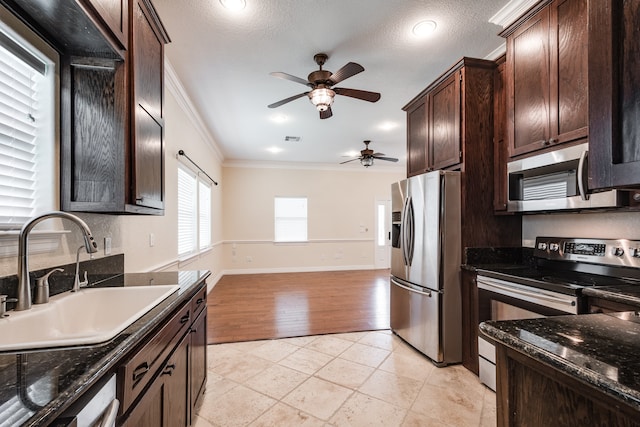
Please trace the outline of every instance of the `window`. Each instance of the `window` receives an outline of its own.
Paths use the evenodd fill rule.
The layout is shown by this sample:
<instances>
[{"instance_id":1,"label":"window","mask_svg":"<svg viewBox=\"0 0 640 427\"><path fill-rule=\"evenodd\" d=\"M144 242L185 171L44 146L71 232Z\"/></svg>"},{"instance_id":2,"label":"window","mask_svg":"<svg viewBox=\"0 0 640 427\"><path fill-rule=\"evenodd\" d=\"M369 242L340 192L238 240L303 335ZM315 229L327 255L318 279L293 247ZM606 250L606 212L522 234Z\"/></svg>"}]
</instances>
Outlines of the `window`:
<instances>
[{"instance_id":1,"label":"window","mask_svg":"<svg viewBox=\"0 0 640 427\"><path fill-rule=\"evenodd\" d=\"M30 217L55 208L55 201L54 197L57 192L57 181L55 177L55 167L56 161L54 153L55 133L54 121L55 115L55 100L54 63L46 56L18 36L0 21L0 229L18 229Z\"/></svg>"},{"instance_id":2,"label":"window","mask_svg":"<svg viewBox=\"0 0 640 427\"><path fill-rule=\"evenodd\" d=\"M211 244L211 183L201 177L186 166L179 162L178 167L178 255L183 258L209 248Z\"/></svg>"},{"instance_id":3,"label":"window","mask_svg":"<svg viewBox=\"0 0 640 427\"><path fill-rule=\"evenodd\" d=\"M307 241L307 198L275 197L275 242L292 242Z\"/></svg>"}]
</instances>

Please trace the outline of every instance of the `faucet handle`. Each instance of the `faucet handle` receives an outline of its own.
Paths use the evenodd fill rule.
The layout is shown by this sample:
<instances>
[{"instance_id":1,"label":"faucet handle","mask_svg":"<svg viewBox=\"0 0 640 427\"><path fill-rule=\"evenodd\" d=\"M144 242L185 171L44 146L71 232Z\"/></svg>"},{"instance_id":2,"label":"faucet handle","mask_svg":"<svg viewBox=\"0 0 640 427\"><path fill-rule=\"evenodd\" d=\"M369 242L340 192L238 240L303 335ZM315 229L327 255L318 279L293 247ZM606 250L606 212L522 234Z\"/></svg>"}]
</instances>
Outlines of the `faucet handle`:
<instances>
[{"instance_id":1,"label":"faucet handle","mask_svg":"<svg viewBox=\"0 0 640 427\"><path fill-rule=\"evenodd\" d=\"M36 280L35 299L34 304L43 304L49 302L49 276L56 272L61 272L64 270L61 268L55 268Z\"/></svg>"},{"instance_id":2,"label":"faucet handle","mask_svg":"<svg viewBox=\"0 0 640 427\"><path fill-rule=\"evenodd\" d=\"M7 295L2 294L1 296L0 294L0 318L7 317L6 311L6 303L17 302L17 298L10 298L9 299Z\"/></svg>"}]
</instances>

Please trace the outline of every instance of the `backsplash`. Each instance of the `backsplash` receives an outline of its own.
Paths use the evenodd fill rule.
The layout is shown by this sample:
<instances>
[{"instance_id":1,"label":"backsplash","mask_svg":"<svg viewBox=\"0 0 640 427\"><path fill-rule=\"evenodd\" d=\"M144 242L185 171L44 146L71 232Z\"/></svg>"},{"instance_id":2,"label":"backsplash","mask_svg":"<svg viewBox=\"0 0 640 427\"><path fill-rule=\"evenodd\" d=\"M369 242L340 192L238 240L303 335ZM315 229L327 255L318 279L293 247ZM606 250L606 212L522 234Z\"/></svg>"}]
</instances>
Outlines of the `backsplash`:
<instances>
[{"instance_id":1,"label":"backsplash","mask_svg":"<svg viewBox=\"0 0 640 427\"><path fill-rule=\"evenodd\" d=\"M124 273L124 254L119 254L92 260L80 261L80 278L83 280L84 271L87 271L88 279L90 285L99 281ZM36 279L42 276L54 268L62 268L63 272L57 272L52 274L49 279L50 287L50 296L71 290L74 281L75 273L75 263L72 263L39 270L31 271L30 273L32 296L34 293ZM15 298L17 294L17 288L18 282L17 275L10 275L12 276L0 277L0 294L6 295L10 298ZM15 304L8 304L7 308L12 309Z\"/></svg>"}]
</instances>

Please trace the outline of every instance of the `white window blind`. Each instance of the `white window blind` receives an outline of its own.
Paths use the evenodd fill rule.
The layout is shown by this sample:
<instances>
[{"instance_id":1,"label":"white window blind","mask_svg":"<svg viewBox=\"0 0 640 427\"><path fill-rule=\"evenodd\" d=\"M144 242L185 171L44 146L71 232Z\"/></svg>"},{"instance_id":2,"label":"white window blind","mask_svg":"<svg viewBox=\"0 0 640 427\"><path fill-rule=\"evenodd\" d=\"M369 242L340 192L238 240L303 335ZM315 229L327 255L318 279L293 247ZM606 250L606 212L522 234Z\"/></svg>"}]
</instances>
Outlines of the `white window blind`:
<instances>
[{"instance_id":1,"label":"white window blind","mask_svg":"<svg viewBox=\"0 0 640 427\"><path fill-rule=\"evenodd\" d=\"M198 184L199 190L198 206L199 214L199 248L202 250L211 246L211 184L202 180L200 180Z\"/></svg>"},{"instance_id":2,"label":"white window blind","mask_svg":"<svg viewBox=\"0 0 640 427\"><path fill-rule=\"evenodd\" d=\"M184 256L189 255L195 252L197 240L197 211L196 207L197 199L197 187L196 174L183 165L179 164L178 167L178 256Z\"/></svg>"},{"instance_id":3,"label":"white window blind","mask_svg":"<svg viewBox=\"0 0 640 427\"><path fill-rule=\"evenodd\" d=\"M301 197L295 198L287 197L277 197L274 199L275 213L275 242L292 242L307 241L307 197Z\"/></svg>"},{"instance_id":4,"label":"white window blind","mask_svg":"<svg viewBox=\"0 0 640 427\"><path fill-rule=\"evenodd\" d=\"M47 113L42 104L42 84L45 80L44 67L33 68L38 63L37 59L31 58L30 65L21 58L28 58L30 54L26 51L16 51L21 48L14 42L7 43L7 37L3 35L0 38L0 228L18 228L37 211L38 181L52 190L50 180L38 175L40 171L48 169L41 166L41 162L53 162L42 155L42 128L43 116Z\"/></svg>"}]
</instances>

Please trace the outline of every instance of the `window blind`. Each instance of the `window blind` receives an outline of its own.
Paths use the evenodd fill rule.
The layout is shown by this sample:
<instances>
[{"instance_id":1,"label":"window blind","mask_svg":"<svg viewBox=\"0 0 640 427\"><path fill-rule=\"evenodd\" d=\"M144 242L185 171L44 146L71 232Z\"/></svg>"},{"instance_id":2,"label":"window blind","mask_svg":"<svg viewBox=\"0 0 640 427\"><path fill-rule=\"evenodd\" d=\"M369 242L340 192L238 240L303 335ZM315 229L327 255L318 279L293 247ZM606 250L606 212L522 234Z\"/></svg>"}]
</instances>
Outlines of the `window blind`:
<instances>
[{"instance_id":1,"label":"window blind","mask_svg":"<svg viewBox=\"0 0 640 427\"><path fill-rule=\"evenodd\" d=\"M275 236L274 240L277 242L294 242L307 240L307 198L294 198L276 197L274 201L275 209Z\"/></svg>"},{"instance_id":2,"label":"window blind","mask_svg":"<svg viewBox=\"0 0 640 427\"><path fill-rule=\"evenodd\" d=\"M0 228L19 228L26 220L34 215L36 204L36 191L38 164L38 144L39 126L42 116L39 94L44 76L38 71L0 44ZM25 50L24 55L30 55Z\"/></svg>"},{"instance_id":3,"label":"window blind","mask_svg":"<svg viewBox=\"0 0 640 427\"><path fill-rule=\"evenodd\" d=\"M180 164L178 166L178 256L184 256L194 253L196 248L197 230L197 211L196 207L197 199L196 174Z\"/></svg>"},{"instance_id":4,"label":"window blind","mask_svg":"<svg viewBox=\"0 0 640 427\"><path fill-rule=\"evenodd\" d=\"M201 250L211 246L211 185L204 181L200 180L198 184L199 190L199 197L198 201L199 209L199 247Z\"/></svg>"}]
</instances>

